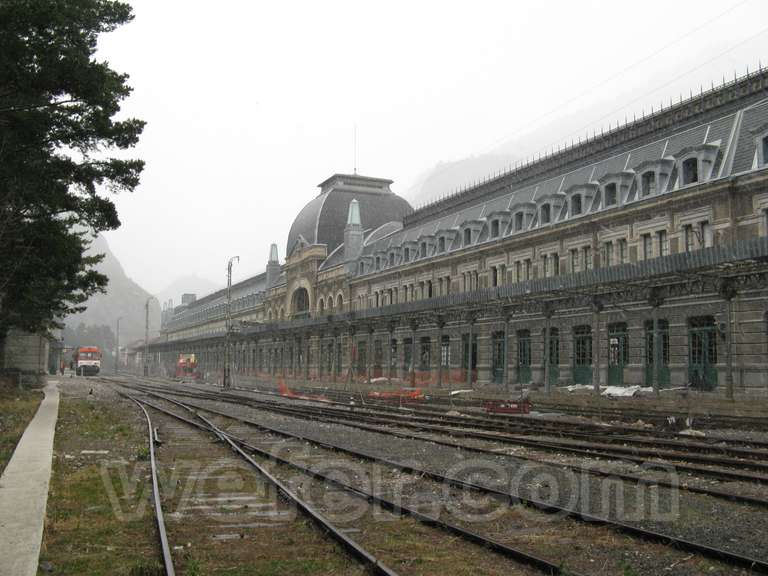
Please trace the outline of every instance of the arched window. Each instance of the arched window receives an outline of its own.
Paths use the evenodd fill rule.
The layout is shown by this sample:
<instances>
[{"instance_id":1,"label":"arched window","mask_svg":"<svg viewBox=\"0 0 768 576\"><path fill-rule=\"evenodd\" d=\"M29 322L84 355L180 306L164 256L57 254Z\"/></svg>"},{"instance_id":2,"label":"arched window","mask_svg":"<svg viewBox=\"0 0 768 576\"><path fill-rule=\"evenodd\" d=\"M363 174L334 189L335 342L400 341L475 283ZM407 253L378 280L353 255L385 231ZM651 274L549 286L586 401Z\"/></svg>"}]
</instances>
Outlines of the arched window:
<instances>
[{"instance_id":1,"label":"arched window","mask_svg":"<svg viewBox=\"0 0 768 576\"><path fill-rule=\"evenodd\" d=\"M580 194L575 194L571 199L571 216L576 216L582 214L582 198Z\"/></svg>"},{"instance_id":2,"label":"arched window","mask_svg":"<svg viewBox=\"0 0 768 576\"><path fill-rule=\"evenodd\" d=\"M325 310L325 307L323 298L320 298L318 305L318 308L319 314L323 314Z\"/></svg>"},{"instance_id":3,"label":"arched window","mask_svg":"<svg viewBox=\"0 0 768 576\"><path fill-rule=\"evenodd\" d=\"M342 294L338 294L337 296L336 303L336 307L340 309L343 307L343 298Z\"/></svg>"},{"instance_id":4,"label":"arched window","mask_svg":"<svg viewBox=\"0 0 768 576\"><path fill-rule=\"evenodd\" d=\"M641 193L643 197L654 194L656 191L656 176L654 171L648 171L642 174L641 181Z\"/></svg>"},{"instance_id":5,"label":"arched window","mask_svg":"<svg viewBox=\"0 0 768 576\"><path fill-rule=\"evenodd\" d=\"M327 306L329 310L333 308L334 306L334 301L333 296L329 296L327 299Z\"/></svg>"},{"instance_id":6,"label":"arched window","mask_svg":"<svg viewBox=\"0 0 768 576\"><path fill-rule=\"evenodd\" d=\"M540 210L541 218L541 224L549 224L551 220L551 205L547 204L542 205Z\"/></svg>"},{"instance_id":7,"label":"arched window","mask_svg":"<svg viewBox=\"0 0 768 576\"><path fill-rule=\"evenodd\" d=\"M464 230L464 246L468 246L471 244L472 238L472 233L471 229L468 228Z\"/></svg>"},{"instance_id":8,"label":"arched window","mask_svg":"<svg viewBox=\"0 0 768 576\"><path fill-rule=\"evenodd\" d=\"M617 186L615 183L607 184L604 189L605 207L614 206L617 204Z\"/></svg>"},{"instance_id":9,"label":"arched window","mask_svg":"<svg viewBox=\"0 0 768 576\"><path fill-rule=\"evenodd\" d=\"M683 185L685 185L698 182L699 178L698 173L698 159L694 157L695 158L690 158L684 161L682 165L682 169Z\"/></svg>"},{"instance_id":10,"label":"arched window","mask_svg":"<svg viewBox=\"0 0 768 576\"><path fill-rule=\"evenodd\" d=\"M292 305L293 311L293 316L296 317L306 316L309 312L309 295L306 288L297 288L293 293L293 301Z\"/></svg>"}]
</instances>

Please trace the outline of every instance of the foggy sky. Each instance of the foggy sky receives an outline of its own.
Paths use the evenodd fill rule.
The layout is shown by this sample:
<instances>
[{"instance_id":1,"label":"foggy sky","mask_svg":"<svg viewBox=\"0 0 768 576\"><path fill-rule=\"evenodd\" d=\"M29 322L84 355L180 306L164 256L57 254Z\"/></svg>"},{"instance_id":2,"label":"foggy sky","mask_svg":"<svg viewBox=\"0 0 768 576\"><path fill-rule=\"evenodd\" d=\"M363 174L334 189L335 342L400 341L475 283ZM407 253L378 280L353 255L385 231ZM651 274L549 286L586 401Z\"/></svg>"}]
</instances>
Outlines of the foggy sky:
<instances>
[{"instance_id":1,"label":"foggy sky","mask_svg":"<svg viewBox=\"0 0 768 576\"><path fill-rule=\"evenodd\" d=\"M438 162L501 151L519 158L623 119L705 85L757 68L759 59L768 60L768 3L758 0L725 2L708 0L469 2L279 2L134 0L135 22L101 39L99 55L119 71L129 73L134 92L124 107L124 114L148 121L141 143L131 154L148 162L138 190L115 198L123 227L105 236L130 277L154 293L181 276L194 274L224 285L227 258L239 254L235 279L263 270L271 242L277 242L282 261L290 224L300 208L318 193L316 185L335 172L352 172L354 165L353 129L357 125L358 173L394 179L393 191L405 195L415 181Z\"/></svg>"}]
</instances>

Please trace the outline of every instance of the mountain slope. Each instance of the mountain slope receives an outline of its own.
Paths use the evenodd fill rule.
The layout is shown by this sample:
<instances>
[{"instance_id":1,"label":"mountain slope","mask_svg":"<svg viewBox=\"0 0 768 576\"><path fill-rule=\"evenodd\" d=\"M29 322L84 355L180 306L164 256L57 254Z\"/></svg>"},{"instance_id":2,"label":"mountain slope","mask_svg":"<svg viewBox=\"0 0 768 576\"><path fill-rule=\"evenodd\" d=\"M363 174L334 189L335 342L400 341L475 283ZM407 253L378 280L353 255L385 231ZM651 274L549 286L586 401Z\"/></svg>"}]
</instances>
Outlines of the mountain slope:
<instances>
[{"instance_id":1,"label":"mountain slope","mask_svg":"<svg viewBox=\"0 0 768 576\"><path fill-rule=\"evenodd\" d=\"M145 304L150 294L127 276L118 260L110 250L105 238L99 236L92 243L88 251L91 254L105 254L104 260L96 267L101 272L108 276L109 280L106 293L93 295L87 302L87 308L84 312L70 316L65 321L66 325L74 329L81 323L90 326L108 325L115 332L117 318L121 316L120 327L120 343L126 344L134 340L143 339L145 330ZM149 305L150 336L158 334L160 322L160 305L154 298Z\"/></svg>"}]
</instances>

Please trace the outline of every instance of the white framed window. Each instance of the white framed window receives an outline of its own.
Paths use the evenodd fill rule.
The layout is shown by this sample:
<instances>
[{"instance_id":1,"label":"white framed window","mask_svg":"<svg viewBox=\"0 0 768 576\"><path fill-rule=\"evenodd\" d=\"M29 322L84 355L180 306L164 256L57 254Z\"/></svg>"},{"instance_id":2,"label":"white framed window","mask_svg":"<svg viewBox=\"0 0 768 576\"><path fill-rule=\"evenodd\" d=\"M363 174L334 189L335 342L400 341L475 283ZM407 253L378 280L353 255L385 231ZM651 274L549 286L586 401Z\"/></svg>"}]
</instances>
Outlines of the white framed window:
<instances>
[{"instance_id":1,"label":"white framed window","mask_svg":"<svg viewBox=\"0 0 768 576\"><path fill-rule=\"evenodd\" d=\"M604 199L605 207L610 207L618 205L618 192L616 183L610 183L604 186Z\"/></svg>"}]
</instances>

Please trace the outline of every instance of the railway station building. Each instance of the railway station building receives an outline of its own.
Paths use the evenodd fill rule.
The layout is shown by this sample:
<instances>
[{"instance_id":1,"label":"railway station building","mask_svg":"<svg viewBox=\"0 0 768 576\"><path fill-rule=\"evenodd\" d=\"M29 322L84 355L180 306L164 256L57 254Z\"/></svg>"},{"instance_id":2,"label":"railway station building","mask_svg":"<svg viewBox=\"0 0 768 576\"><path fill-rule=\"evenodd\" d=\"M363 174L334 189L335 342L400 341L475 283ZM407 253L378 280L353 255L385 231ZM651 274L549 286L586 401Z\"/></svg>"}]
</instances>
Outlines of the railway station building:
<instances>
[{"instance_id":1,"label":"railway station building","mask_svg":"<svg viewBox=\"0 0 768 576\"><path fill-rule=\"evenodd\" d=\"M195 354L208 378L219 379L225 363L225 340L228 332L234 373L244 378L284 377L290 381L375 385L386 382L445 388L545 388L574 384L682 387L729 392L768 387L768 73L761 71L734 80L547 155L416 210L390 190L391 180L338 173L319 184L319 193L295 216L282 262L276 244L263 249L269 257L264 272L232 286L229 329L225 289L164 311L161 335L151 346L151 370L171 373L178 354Z\"/></svg>"}]
</instances>

